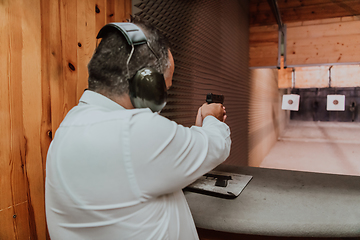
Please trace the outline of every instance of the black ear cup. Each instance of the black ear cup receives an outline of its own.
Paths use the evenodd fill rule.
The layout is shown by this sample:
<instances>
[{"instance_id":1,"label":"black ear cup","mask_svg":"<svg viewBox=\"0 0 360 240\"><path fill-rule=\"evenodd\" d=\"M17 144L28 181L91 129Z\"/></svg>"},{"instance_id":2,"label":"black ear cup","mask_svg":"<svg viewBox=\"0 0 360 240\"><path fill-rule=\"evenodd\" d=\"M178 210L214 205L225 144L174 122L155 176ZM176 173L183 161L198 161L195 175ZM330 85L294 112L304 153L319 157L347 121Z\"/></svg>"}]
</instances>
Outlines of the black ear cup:
<instances>
[{"instance_id":1,"label":"black ear cup","mask_svg":"<svg viewBox=\"0 0 360 240\"><path fill-rule=\"evenodd\" d=\"M153 112L157 112L161 111L166 104L167 98L167 90L165 82L163 75L158 72L152 68L143 68L136 73L129 81L129 90L130 98L132 103L135 108L150 108Z\"/></svg>"}]
</instances>

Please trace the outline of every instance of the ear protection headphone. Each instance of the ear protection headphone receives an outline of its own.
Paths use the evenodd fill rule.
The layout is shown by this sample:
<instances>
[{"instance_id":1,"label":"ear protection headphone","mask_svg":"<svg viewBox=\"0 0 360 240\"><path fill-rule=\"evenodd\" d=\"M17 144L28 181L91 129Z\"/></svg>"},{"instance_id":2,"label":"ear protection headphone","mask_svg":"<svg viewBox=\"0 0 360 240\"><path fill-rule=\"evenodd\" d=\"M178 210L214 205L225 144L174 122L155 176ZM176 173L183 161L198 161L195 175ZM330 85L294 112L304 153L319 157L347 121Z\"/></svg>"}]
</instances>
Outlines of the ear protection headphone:
<instances>
[{"instance_id":1,"label":"ear protection headphone","mask_svg":"<svg viewBox=\"0 0 360 240\"><path fill-rule=\"evenodd\" d=\"M130 76L129 69L129 63L133 54L136 45L147 44L148 47L158 60L159 59L157 55L149 44L145 35L139 27L132 23L120 22L122 23L110 23L104 26L99 32L96 38L98 39L103 37L106 33L115 29L121 32L125 37L128 43L132 48L131 52L127 60L127 68L129 83L129 93L132 104L135 108L150 108L154 112L159 112L166 105L167 97L167 90L163 74L160 73L153 68L147 67L138 70L134 76Z\"/></svg>"}]
</instances>

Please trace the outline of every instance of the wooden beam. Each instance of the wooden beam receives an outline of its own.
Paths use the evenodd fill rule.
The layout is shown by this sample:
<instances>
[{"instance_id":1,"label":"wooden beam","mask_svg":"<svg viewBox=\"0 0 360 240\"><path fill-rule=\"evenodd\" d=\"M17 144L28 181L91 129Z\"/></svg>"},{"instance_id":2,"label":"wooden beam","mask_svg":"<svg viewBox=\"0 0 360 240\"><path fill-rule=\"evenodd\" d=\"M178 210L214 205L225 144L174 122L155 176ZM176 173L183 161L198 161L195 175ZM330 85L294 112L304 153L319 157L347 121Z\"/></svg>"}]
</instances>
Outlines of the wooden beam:
<instances>
[{"instance_id":1,"label":"wooden beam","mask_svg":"<svg viewBox=\"0 0 360 240\"><path fill-rule=\"evenodd\" d=\"M331 86L334 87L360 87L360 66L358 65L343 65L339 66L333 66L331 69Z\"/></svg>"},{"instance_id":2,"label":"wooden beam","mask_svg":"<svg viewBox=\"0 0 360 240\"><path fill-rule=\"evenodd\" d=\"M329 66L322 66L318 67L296 67L295 70L295 88L323 88L328 87L329 83L329 77L328 72Z\"/></svg>"},{"instance_id":3,"label":"wooden beam","mask_svg":"<svg viewBox=\"0 0 360 240\"><path fill-rule=\"evenodd\" d=\"M278 4L282 19L284 23L296 22L300 21L317 20L327 18L332 18L348 16L360 15L360 1L356 0L284 0L278 0ZM266 0L260 0L256 1L250 1L250 25L270 25L276 23L276 20L272 14L271 16L271 10Z\"/></svg>"}]
</instances>

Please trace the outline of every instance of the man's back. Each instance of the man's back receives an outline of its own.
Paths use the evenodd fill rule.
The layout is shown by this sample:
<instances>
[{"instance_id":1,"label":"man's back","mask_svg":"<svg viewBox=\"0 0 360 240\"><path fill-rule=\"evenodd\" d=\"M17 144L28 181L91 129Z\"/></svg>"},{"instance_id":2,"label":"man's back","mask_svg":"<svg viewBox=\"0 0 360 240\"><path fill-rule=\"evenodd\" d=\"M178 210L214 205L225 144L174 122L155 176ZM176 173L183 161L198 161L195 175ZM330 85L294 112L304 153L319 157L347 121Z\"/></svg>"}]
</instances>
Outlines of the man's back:
<instances>
[{"instance_id":1,"label":"man's back","mask_svg":"<svg viewBox=\"0 0 360 240\"><path fill-rule=\"evenodd\" d=\"M211 116L204 118L203 127L186 128L156 114L147 109L139 109L127 110L104 96L91 91L86 91L80 100L80 104L69 112L57 132L49 150L47 162L46 197L46 209L49 231L52 239L187 239L197 239L196 230L187 204L181 189L226 159L229 153L231 141L228 126Z\"/></svg>"}]
</instances>

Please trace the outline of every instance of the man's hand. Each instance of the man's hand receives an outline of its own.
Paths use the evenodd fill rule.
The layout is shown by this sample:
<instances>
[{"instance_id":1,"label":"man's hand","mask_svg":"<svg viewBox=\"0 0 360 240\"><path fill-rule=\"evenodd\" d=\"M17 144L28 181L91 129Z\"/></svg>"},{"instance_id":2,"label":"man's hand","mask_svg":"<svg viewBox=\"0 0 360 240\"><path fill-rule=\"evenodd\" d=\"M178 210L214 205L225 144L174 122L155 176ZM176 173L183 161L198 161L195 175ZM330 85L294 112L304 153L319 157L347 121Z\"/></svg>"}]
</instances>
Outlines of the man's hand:
<instances>
[{"instance_id":1,"label":"man's hand","mask_svg":"<svg viewBox=\"0 0 360 240\"><path fill-rule=\"evenodd\" d=\"M212 116L216 117L219 120L223 122L225 122L225 121L227 117L225 107L221 104L217 103L213 103L209 104L208 103L204 103L198 110L197 116L196 119L195 126L202 126L203 119L207 116L211 115Z\"/></svg>"}]
</instances>

